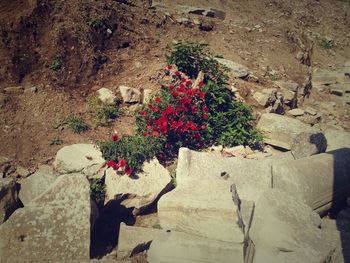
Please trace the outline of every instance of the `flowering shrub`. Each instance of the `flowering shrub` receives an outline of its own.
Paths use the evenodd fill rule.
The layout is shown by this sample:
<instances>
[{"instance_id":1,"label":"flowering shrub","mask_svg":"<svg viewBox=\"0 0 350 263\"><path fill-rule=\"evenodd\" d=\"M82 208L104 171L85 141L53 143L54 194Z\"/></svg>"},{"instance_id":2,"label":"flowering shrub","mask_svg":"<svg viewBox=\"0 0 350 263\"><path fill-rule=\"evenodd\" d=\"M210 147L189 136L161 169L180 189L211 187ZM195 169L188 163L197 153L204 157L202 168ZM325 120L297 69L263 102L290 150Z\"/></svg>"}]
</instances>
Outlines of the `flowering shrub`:
<instances>
[{"instance_id":1,"label":"flowering shrub","mask_svg":"<svg viewBox=\"0 0 350 263\"><path fill-rule=\"evenodd\" d=\"M187 78L179 71L171 71L172 67L168 66L168 71L172 76L172 81L167 86L163 86L161 90L157 96L150 100L150 102L142 108L137 117L138 132L146 137L162 137L165 142L163 153L168 156L173 153L177 152L178 148L183 146L195 149L201 148L204 146L208 136L206 127L208 118L208 108L205 102L205 93L203 89L203 81L196 87L192 87L193 84L191 80Z\"/></svg>"}]
</instances>

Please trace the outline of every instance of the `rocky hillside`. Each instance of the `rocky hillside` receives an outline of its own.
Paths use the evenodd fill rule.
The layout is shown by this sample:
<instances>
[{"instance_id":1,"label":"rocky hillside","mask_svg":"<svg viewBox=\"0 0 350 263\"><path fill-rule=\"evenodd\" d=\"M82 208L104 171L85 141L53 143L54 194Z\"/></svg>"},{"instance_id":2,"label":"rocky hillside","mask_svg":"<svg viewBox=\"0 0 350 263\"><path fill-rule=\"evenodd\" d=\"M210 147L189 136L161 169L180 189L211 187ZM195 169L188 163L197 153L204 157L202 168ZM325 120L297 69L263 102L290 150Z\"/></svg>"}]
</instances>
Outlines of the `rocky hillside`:
<instances>
[{"instance_id":1,"label":"rocky hillside","mask_svg":"<svg viewBox=\"0 0 350 263\"><path fill-rule=\"evenodd\" d=\"M0 130L0 262L284 262L350 262L350 151L350 2L337 0L273 1L160 0L152 1L108 0L104 1L14 0L0 2ZM229 77L227 87L230 101L243 102L252 108L254 124L265 137L260 149L241 144L235 147L214 146L197 151L182 147L172 161L157 158L144 162L141 169L131 177L127 177L125 164L108 165L103 149L96 147L97 142L111 139L115 141L133 133L140 107L147 107L147 103L169 79L166 56L173 45L182 41L207 44L219 64L227 68ZM203 78L191 79L197 85Z\"/></svg>"}]
</instances>

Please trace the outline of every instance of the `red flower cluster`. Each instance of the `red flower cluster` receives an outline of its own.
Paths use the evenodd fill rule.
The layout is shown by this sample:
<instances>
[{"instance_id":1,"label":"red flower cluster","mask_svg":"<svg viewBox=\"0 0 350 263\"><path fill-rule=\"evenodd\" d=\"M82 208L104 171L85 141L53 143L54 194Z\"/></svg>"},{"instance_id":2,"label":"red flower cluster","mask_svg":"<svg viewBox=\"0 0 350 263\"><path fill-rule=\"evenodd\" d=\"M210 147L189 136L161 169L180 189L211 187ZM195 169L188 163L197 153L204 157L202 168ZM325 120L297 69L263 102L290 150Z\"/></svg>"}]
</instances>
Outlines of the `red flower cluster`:
<instances>
[{"instance_id":1,"label":"red flower cluster","mask_svg":"<svg viewBox=\"0 0 350 263\"><path fill-rule=\"evenodd\" d=\"M142 110L139 114L145 120L146 128L142 135L146 136L157 136L162 135L166 136L168 145L175 143L180 140L183 142L192 144L197 146L202 146L202 136L206 129L205 120L209 119L207 114L208 109L205 103L205 97L206 93L201 89L203 82L199 83L198 87L192 87L193 84L191 80L186 78L177 70L172 76L174 81L165 92L168 96L160 96L153 99L147 106L147 108ZM171 70L172 66L168 66L166 70Z\"/></svg>"},{"instance_id":2,"label":"red flower cluster","mask_svg":"<svg viewBox=\"0 0 350 263\"><path fill-rule=\"evenodd\" d=\"M105 164L109 167L111 167L116 171L124 170L124 173L129 176L131 175L132 171L133 171L131 167L127 165L127 163L124 159L120 159L118 163L112 160L109 161Z\"/></svg>"}]
</instances>

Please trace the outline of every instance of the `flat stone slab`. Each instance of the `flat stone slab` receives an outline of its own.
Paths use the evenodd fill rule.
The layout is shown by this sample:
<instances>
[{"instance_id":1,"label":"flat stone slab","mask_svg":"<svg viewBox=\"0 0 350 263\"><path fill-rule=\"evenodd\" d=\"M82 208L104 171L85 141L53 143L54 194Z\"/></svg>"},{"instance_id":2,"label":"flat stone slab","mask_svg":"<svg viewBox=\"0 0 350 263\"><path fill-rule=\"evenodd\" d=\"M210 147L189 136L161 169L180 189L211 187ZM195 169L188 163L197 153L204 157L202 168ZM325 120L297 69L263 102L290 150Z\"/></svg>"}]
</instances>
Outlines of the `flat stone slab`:
<instances>
[{"instance_id":1,"label":"flat stone slab","mask_svg":"<svg viewBox=\"0 0 350 263\"><path fill-rule=\"evenodd\" d=\"M289 150L292 148L293 141L297 135L303 132L311 132L316 131L308 125L296 119L272 113L264 113L261 117L256 127L261 130L266 136L265 141L268 144Z\"/></svg>"},{"instance_id":2,"label":"flat stone slab","mask_svg":"<svg viewBox=\"0 0 350 263\"><path fill-rule=\"evenodd\" d=\"M231 73L234 77L243 78L244 78L248 77L251 72L250 71L248 68L240 64L233 61L221 58L215 58L218 62L229 69Z\"/></svg>"},{"instance_id":3,"label":"flat stone slab","mask_svg":"<svg viewBox=\"0 0 350 263\"><path fill-rule=\"evenodd\" d=\"M0 252L2 263L23 262L59 262L71 260L88 260L90 257L90 218L91 214L90 201L90 186L88 181L85 176L78 174L61 175L51 187L39 196L24 208L17 209L7 221L0 226Z\"/></svg>"},{"instance_id":4,"label":"flat stone slab","mask_svg":"<svg viewBox=\"0 0 350 263\"><path fill-rule=\"evenodd\" d=\"M333 129L326 129L324 133L325 136L327 140L327 151L332 151L337 149L346 148L350 148L350 134L349 132Z\"/></svg>"}]
</instances>

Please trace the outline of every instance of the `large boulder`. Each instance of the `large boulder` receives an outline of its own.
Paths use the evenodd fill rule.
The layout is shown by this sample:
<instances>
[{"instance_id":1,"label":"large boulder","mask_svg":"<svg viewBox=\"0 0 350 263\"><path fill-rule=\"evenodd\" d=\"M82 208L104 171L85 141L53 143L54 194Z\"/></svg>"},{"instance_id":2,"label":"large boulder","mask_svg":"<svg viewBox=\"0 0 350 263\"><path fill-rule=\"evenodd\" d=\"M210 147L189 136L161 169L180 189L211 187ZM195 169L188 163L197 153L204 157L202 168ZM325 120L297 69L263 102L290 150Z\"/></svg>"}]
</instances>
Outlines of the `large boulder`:
<instances>
[{"instance_id":1,"label":"large boulder","mask_svg":"<svg viewBox=\"0 0 350 263\"><path fill-rule=\"evenodd\" d=\"M350 192L350 149L340 149L335 151L320 154L296 160L292 162L282 162L274 164L272 168L273 178L273 188L280 189L286 192L295 198L304 202L313 209L322 214L326 213L329 209L332 206L345 201Z\"/></svg>"},{"instance_id":2,"label":"large boulder","mask_svg":"<svg viewBox=\"0 0 350 263\"><path fill-rule=\"evenodd\" d=\"M327 150L328 151L332 151L337 149L346 148L350 148L350 133L345 131L333 129L326 129L324 133L327 140L327 145L328 143Z\"/></svg>"},{"instance_id":3,"label":"large boulder","mask_svg":"<svg viewBox=\"0 0 350 263\"><path fill-rule=\"evenodd\" d=\"M16 184L11 178L0 178L0 224L4 222L19 206L17 193Z\"/></svg>"},{"instance_id":4,"label":"large boulder","mask_svg":"<svg viewBox=\"0 0 350 263\"><path fill-rule=\"evenodd\" d=\"M77 174L61 175L51 187L31 202L28 206L16 210L14 214L4 223L0 227L0 255L3 263L18 262L61 262L78 260L88 260L90 256L90 218L91 214L90 201L90 186L88 181L84 175Z\"/></svg>"},{"instance_id":5,"label":"large boulder","mask_svg":"<svg viewBox=\"0 0 350 263\"><path fill-rule=\"evenodd\" d=\"M72 144L74 145L65 146L58 151L55 160L53 164L55 171L61 174L77 173L81 173L91 178L99 178L103 176L104 172L105 159L102 156L101 152L95 145L91 144Z\"/></svg>"},{"instance_id":6,"label":"large boulder","mask_svg":"<svg viewBox=\"0 0 350 263\"><path fill-rule=\"evenodd\" d=\"M296 119L276 114L272 113L264 113L261 117L256 127L261 130L266 136L265 142L268 144L279 147L285 149L290 150L292 146L294 140L297 135L303 132L312 132L315 130L310 126Z\"/></svg>"},{"instance_id":7,"label":"large boulder","mask_svg":"<svg viewBox=\"0 0 350 263\"><path fill-rule=\"evenodd\" d=\"M34 199L46 190L55 181L57 177L53 174L53 171L49 171L44 167L39 167L39 169L32 175L28 177L21 181L20 182L20 186L21 186L19 194L19 197L24 206L26 206Z\"/></svg>"},{"instance_id":8,"label":"large boulder","mask_svg":"<svg viewBox=\"0 0 350 263\"><path fill-rule=\"evenodd\" d=\"M220 241L227 242L234 244L243 242L244 238L244 233L240 225L237 223L240 219L237 206L232 200L231 185L236 184L240 197L245 200L257 200L260 192L270 187L271 183L271 167L270 160L262 162L240 158L227 158L215 153L202 153L189 150L185 148L180 148L176 177L177 185L176 189L162 197L158 203L158 211L159 221L162 228L179 231ZM256 172L258 169L260 173Z\"/></svg>"},{"instance_id":9,"label":"large boulder","mask_svg":"<svg viewBox=\"0 0 350 263\"><path fill-rule=\"evenodd\" d=\"M111 168L107 169L105 181L106 187L106 191L105 204L112 200L120 200L122 205L128 208L133 208L133 214L137 215L137 214L141 213L151 205L165 193L170 190L172 186L171 181L171 177L169 171L161 165L156 158L143 164L142 171L136 175L136 179L126 176L120 176Z\"/></svg>"},{"instance_id":10,"label":"large boulder","mask_svg":"<svg viewBox=\"0 0 350 263\"><path fill-rule=\"evenodd\" d=\"M332 240L327 240L319 227L321 221L319 216L308 206L299 200L294 198L294 195L275 189L270 189L263 194L255 206L254 217L250 231L250 236L255 245L256 252L254 258L254 263L265 262L271 262L275 263L286 262L325 262L329 258L336 247Z\"/></svg>"},{"instance_id":11,"label":"large boulder","mask_svg":"<svg viewBox=\"0 0 350 263\"><path fill-rule=\"evenodd\" d=\"M305 133L305 132L298 135L294 138L293 144L291 148L291 151L295 159L298 159L313 155L320 153L325 152L327 147L327 141L323 133L309 133L311 132Z\"/></svg>"}]
</instances>

